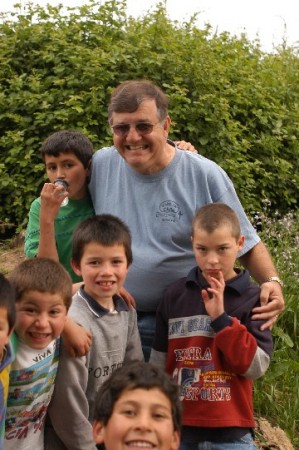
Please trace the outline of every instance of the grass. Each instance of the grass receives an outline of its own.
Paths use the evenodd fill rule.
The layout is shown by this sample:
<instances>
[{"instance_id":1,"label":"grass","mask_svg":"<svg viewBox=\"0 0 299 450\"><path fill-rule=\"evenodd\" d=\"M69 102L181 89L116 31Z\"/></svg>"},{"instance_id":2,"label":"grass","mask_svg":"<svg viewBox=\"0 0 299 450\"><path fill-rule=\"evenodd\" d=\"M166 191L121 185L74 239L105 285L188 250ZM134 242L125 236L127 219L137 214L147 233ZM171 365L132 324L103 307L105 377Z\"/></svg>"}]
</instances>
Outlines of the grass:
<instances>
[{"instance_id":1,"label":"grass","mask_svg":"<svg viewBox=\"0 0 299 450\"><path fill-rule=\"evenodd\" d=\"M281 278L284 282L285 309L272 331L274 339L274 352L270 366L265 376L255 382L254 405L256 415L264 417L272 423L276 424L285 431L296 449L299 449L299 351L298 338L299 304L298 292L299 284L299 212L291 212L282 217L276 212L270 219L269 209L272 205L266 204L265 209L259 217L260 225L262 230L259 234L263 241L267 246L275 262Z\"/></svg>"}]
</instances>

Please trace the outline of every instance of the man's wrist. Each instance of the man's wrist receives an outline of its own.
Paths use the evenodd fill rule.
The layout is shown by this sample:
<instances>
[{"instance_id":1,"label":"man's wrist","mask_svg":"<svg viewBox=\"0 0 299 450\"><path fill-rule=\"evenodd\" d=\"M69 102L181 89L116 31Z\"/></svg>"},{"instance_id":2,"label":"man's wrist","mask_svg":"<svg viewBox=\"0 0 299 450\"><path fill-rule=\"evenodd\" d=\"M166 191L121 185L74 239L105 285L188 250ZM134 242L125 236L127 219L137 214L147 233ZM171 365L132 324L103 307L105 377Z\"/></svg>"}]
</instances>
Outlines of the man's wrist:
<instances>
[{"instance_id":1,"label":"man's wrist","mask_svg":"<svg viewBox=\"0 0 299 450\"><path fill-rule=\"evenodd\" d=\"M270 276L272 277L268 277L265 281L266 282L276 282L280 284L281 288L283 288L284 284L282 280L277 276Z\"/></svg>"}]
</instances>

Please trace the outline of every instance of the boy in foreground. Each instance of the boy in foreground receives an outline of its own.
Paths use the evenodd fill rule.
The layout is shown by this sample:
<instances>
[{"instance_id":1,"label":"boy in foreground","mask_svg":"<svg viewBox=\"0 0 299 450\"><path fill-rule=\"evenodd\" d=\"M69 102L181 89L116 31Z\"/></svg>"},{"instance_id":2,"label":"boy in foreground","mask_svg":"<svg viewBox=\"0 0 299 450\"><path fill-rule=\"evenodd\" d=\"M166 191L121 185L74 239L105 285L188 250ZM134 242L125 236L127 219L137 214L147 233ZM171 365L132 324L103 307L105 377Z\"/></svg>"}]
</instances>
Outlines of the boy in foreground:
<instances>
[{"instance_id":1,"label":"boy in foreground","mask_svg":"<svg viewBox=\"0 0 299 450\"><path fill-rule=\"evenodd\" d=\"M15 334L17 338L17 346L16 357L11 366L5 428L5 449L32 450L44 450L44 428L46 412L53 392L59 357L59 339L66 321L67 311L71 302L72 284L70 276L60 263L48 259L38 258L32 258L24 261L17 266L10 276L10 280L16 292L16 317Z\"/></svg>"},{"instance_id":2,"label":"boy in foreground","mask_svg":"<svg viewBox=\"0 0 299 450\"><path fill-rule=\"evenodd\" d=\"M16 313L15 308L15 292L9 281L4 275L0 274L0 449L3 449L4 430L6 411L7 398L8 394L9 376L10 365L12 362L14 357L14 353L11 345L9 339L15 324Z\"/></svg>"},{"instance_id":3,"label":"boy in foreground","mask_svg":"<svg viewBox=\"0 0 299 450\"><path fill-rule=\"evenodd\" d=\"M232 449L233 445L240 449L249 450L256 449L253 439L254 423L252 393L252 381L263 375L268 368L273 347L270 330L260 331L261 321L251 320L252 308L259 306L260 289L257 285L251 284L248 272L234 267L236 258L244 243L244 237L240 233L240 222L233 210L225 204L215 203L206 205L198 210L192 223L192 244L198 267L193 268L186 277L172 284L167 291L157 311L157 329L150 361L165 368L177 381L180 387L180 397L183 403L183 425L181 450L199 450L208 448L212 450Z\"/></svg>"},{"instance_id":4,"label":"boy in foreground","mask_svg":"<svg viewBox=\"0 0 299 450\"><path fill-rule=\"evenodd\" d=\"M94 440L98 444L104 444L106 450L122 450L126 448L153 448L157 450L178 450L179 442L181 418L181 404L179 400L177 386L173 381L162 369L145 362L134 362L129 365L119 368L107 379L98 392L96 400L93 429ZM98 448L104 448L99 445Z\"/></svg>"},{"instance_id":5,"label":"boy in foreground","mask_svg":"<svg viewBox=\"0 0 299 450\"><path fill-rule=\"evenodd\" d=\"M75 272L83 278L84 284L74 296L69 313L70 318L90 331L93 337L90 350L85 357L71 358L63 348L53 398L49 410L50 417L55 431L62 442L55 442L54 436L49 435L46 448L56 450L62 448L72 450L84 450L95 449L92 432L92 422L94 417L95 397L96 393L105 380L109 377L116 368L133 360L142 360L143 358L137 323L137 317L135 309L129 308L124 300L118 295L132 261L131 240L130 232L125 224L119 218L109 215L93 216L82 222L74 232L72 248L72 265Z\"/></svg>"}]
</instances>

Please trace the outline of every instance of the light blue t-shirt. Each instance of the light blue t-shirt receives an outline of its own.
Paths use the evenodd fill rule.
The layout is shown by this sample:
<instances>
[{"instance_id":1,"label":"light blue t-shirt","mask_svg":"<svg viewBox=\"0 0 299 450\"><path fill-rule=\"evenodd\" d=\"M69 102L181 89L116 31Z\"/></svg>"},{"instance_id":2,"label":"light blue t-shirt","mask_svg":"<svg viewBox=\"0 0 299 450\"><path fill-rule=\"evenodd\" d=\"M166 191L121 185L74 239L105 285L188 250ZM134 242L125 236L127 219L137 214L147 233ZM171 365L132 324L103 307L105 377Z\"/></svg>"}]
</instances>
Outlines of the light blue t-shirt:
<instances>
[{"instance_id":1,"label":"light blue t-shirt","mask_svg":"<svg viewBox=\"0 0 299 450\"><path fill-rule=\"evenodd\" d=\"M214 202L223 202L232 207L239 216L242 232L245 236L245 244L240 256L255 246L260 240L245 214L231 181L225 172L215 163L200 155L176 149L175 157L163 171L149 175L140 174L130 167L113 146L98 151L93 155L91 181L89 187L96 214L108 213L120 217L130 228L132 235L133 263L126 278L125 287L135 297L138 311L155 312L166 288L177 279L186 275L196 263L191 244L191 224L196 210L203 205Z\"/></svg>"}]
</instances>

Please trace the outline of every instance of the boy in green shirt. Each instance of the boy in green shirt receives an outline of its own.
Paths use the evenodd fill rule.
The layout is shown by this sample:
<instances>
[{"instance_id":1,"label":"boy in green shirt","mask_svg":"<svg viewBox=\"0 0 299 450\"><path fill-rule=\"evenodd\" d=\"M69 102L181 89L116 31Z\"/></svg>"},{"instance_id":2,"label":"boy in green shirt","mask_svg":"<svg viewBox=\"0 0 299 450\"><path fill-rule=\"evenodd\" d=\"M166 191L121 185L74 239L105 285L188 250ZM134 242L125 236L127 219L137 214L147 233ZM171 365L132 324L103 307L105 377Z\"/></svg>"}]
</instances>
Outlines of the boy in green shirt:
<instances>
[{"instance_id":1,"label":"boy in green shirt","mask_svg":"<svg viewBox=\"0 0 299 450\"><path fill-rule=\"evenodd\" d=\"M72 269L70 264L72 235L73 231L82 220L94 215L93 206L88 192L87 185L93 151L93 147L89 139L80 132L71 130L65 130L56 132L48 137L42 145L41 152L49 182L45 183L42 189L40 197L32 202L29 213L29 220L26 232L25 243L25 256L30 257L47 257L61 262L71 276L74 283L82 281L82 278L77 276ZM66 181L68 185L67 191L64 191L63 186L54 184L57 179ZM69 201L66 206L60 206L67 195Z\"/></svg>"}]
</instances>

